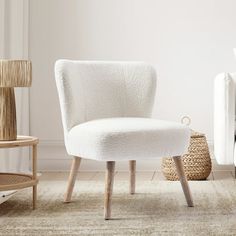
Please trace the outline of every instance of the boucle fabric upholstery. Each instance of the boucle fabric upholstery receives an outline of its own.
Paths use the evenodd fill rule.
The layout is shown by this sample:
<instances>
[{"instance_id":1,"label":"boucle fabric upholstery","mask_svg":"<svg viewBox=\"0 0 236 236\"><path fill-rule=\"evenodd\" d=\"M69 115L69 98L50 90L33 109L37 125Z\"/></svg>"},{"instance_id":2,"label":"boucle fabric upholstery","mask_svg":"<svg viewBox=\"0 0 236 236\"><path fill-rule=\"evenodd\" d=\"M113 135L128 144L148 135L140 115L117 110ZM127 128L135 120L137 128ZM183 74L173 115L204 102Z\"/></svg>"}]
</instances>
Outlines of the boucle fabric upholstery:
<instances>
[{"instance_id":1,"label":"boucle fabric upholstery","mask_svg":"<svg viewBox=\"0 0 236 236\"><path fill-rule=\"evenodd\" d=\"M57 87L59 95L65 139L65 143L68 154L85 158L97 160L123 160L152 159L164 156L176 156L184 154L187 150L191 133L187 127L176 123L162 121L150 118L154 101L156 86L156 76L155 69L148 64L139 62L107 62L58 60L55 65L55 74Z\"/></svg>"},{"instance_id":2,"label":"boucle fabric upholstery","mask_svg":"<svg viewBox=\"0 0 236 236\"><path fill-rule=\"evenodd\" d=\"M182 155L187 150L188 146L190 132L186 127L177 123L145 118L108 118L106 119L102 119L90 121L73 127L69 133L67 140L67 146L69 154L91 159L111 161L118 160L123 160L154 159L160 157Z\"/></svg>"},{"instance_id":3,"label":"boucle fabric upholstery","mask_svg":"<svg viewBox=\"0 0 236 236\"><path fill-rule=\"evenodd\" d=\"M62 112L62 118L65 131L69 131L74 126L87 121L101 118L122 117L150 117L154 100L156 85L156 79L155 70L149 65L145 63L125 62L106 62L78 61L60 60L56 62L55 69L56 79Z\"/></svg>"}]
</instances>

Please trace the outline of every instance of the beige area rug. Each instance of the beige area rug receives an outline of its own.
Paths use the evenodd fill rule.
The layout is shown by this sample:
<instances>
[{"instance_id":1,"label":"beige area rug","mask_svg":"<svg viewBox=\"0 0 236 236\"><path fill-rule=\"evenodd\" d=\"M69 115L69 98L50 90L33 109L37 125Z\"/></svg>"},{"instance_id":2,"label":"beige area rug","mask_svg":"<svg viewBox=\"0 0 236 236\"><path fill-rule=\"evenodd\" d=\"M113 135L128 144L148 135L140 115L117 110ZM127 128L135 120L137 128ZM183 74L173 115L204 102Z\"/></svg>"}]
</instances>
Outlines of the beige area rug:
<instances>
[{"instance_id":1,"label":"beige area rug","mask_svg":"<svg viewBox=\"0 0 236 236\"><path fill-rule=\"evenodd\" d=\"M112 220L108 221L103 221L103 197L104 183L101 181L78 181L75 188L74 202L69 204L64 204L62 201L64 191L66 187L66 181L41 181L38 190L38 208L34 211L31 210L31 189L23 190L6 202L0 205L0 235L31 235L29 236L69 235L169 235L236 235L236 184L234 180L223 180L221 181L208 181L190 182L195 204L195 208L188 208L179 182L159 181L141 181L137 183L137 194L133 195L128 195L128 182L120 181L115 182L112 209Z\"/></svg>"}]
</instances>

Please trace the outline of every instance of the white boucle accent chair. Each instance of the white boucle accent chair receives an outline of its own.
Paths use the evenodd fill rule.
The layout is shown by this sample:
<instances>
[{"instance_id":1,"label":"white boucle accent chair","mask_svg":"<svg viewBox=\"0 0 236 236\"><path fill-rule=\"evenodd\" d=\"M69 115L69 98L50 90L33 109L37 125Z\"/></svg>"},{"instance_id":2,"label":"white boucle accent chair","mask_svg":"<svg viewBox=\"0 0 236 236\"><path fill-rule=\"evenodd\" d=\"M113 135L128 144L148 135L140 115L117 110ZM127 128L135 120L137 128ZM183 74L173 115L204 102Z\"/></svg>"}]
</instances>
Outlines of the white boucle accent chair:
<instances>
[{"instance_id":1,"label":"white boucle accent chair","mask_svg":"<svg viewBox=\"0 0 236 236\"><path fill-rule=\"evenodd\" d=\"M179 177L187 202L188 206L193 206L193 203L187 180L184 173L181 156L186 153L189 145L190 135L190 130L186 126L176 123L153 119L150 118L154 101L156 86L156 76L155 69L151 66L145 63L135 62L106 62L82 61L58 60L55 65L55 75L61 110L64 133L65 144L68 154L74 156L70 174L67 192L65 196L65 202L70 202L75 181L81 158L89 159L106 162L106 178L104 215L105 219L110 219L111 215L111 202L115 165L115 161L129 161L130 167L130 193L135 194L135 182L136 160L151 160L171 155L174 159Z\"/></svg>"},{"instance_id":2,"label":"white boucle accent chair","mask_svg":"<svg viewBox=\"0 0 236 236\"><path fill-rule=\"evenodd\" d=\"M215 79L214 90L214 151L215 157L218 163L222 165L232 165L236 166L236 158L235 137L236 125L235 121L236 115L236 73L222 73L217 75ZM235 175L236 173L236 167L235 169Z\"/></svg>"}]
</instances>

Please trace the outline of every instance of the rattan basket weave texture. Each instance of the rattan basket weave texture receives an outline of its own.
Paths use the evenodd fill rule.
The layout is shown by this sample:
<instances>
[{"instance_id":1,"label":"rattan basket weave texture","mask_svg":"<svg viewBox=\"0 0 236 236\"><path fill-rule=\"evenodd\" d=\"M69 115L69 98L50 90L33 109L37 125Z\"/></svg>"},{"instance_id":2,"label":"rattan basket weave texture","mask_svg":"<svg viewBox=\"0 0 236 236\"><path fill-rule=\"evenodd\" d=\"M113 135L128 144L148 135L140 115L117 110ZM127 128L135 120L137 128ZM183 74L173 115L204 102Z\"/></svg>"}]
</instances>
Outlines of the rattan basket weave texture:
<instances>
[{"instance_id":1,"label":"rattan basket weave texture","mask_svg":"<svg viewBox=\"0 0 236 236\"><path fill-rule=\"evenodd\" d=\"M188 180L205 180L209 175L211 171L212 166L211 161L209 150L206 138L204 134L196 132L193 131L191 137L190 141L190 145L188 149L188 154L183 155L182 159L183 161L185 173ZM169 157L166 157L162 159L162 171L167 180L178 180L178 178L173 158Z\"/></svg>"}]
</instances>

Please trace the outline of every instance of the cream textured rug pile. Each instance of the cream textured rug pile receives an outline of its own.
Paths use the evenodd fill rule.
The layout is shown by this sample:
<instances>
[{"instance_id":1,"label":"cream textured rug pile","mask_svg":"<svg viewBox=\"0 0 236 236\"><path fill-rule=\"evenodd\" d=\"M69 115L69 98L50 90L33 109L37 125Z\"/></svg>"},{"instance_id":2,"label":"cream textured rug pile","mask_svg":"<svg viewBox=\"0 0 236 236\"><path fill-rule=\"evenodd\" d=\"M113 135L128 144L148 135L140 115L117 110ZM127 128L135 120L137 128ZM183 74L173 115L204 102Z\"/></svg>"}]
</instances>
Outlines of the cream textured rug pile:
<instances>
[{"instance_id":1,"label":"cream textured rug pile","mask_svg":"<svg viewBox=\"0 0 236 236\"><path fill-rule=\"evenodd\" d=\"M0 235L31 235L29 236L69 235L170 235L236 235L236 184L234 180L224 180L220 181L206 181L190 182L195 205L195 208L188 208L179 182L159 181L149 181L137 182L137 194L133 195L128 195L128 182L118 181L114 182L114 191L112 209L112 214L113 220L107 221L103 221L103 199L104 183L101 181L77 181L73 198L74 202L67 204L62 203L63 196L66 186L66 181L41 181L38 188L38 208L34 211L31 210L31 189L21 191L6 202L0 205Z\"/></svg>"}]
</instances>

